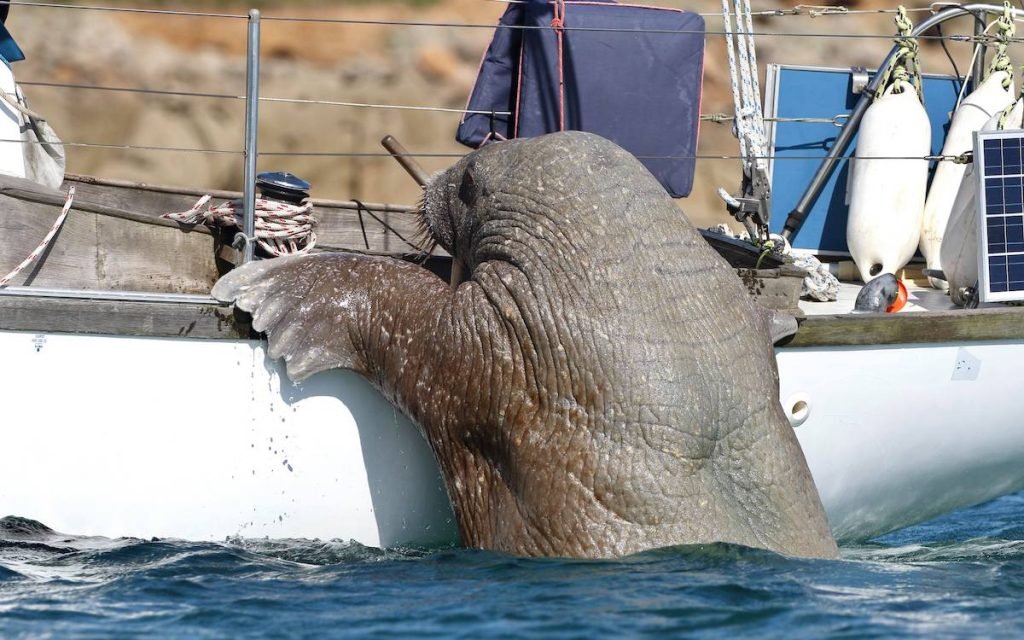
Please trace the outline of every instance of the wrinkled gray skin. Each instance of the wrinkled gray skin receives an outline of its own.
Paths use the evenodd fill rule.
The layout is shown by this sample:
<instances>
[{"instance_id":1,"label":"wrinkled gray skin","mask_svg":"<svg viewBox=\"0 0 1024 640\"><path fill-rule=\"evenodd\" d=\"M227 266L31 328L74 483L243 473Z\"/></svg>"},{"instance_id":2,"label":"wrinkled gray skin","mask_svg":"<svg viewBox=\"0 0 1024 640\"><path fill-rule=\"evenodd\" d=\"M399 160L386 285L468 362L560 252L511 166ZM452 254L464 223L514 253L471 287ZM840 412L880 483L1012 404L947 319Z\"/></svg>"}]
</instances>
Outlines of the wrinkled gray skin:
<instances>
[{"instance_id":1,"label":"wrinkled gray skin","mask_svg":"<svg viewBox=\"0 0 1024 640\"><path fill-rule=\"evenodd\" d=\"M887 309L896 299L899 292L897 279L893 274L885 273L874 278L862 287L855 301L853 313L885 313Z\"/></svg>"},{"instance_id":2,"label":"wrinkled gray skin","mask_svg":"<svg viewBox=\"0 0 1024 640\"><path fill-rule=\"evenodd\" d=\"M838 553L802 452L780 408L769 314L755 306L730 267L701 238L655 180L630 154L596 135L572 132L485 146L434 178L425 190L424 219L431 236L466 264L469 278L454 289L424 269L392 259L334 254L267 260L238 269L218 282L213 295L253 312L255 329L268 332L271 357L285 357L290 377L298 380L331 367L351 368L366 377L421 427L438 460L465 545L525 555L611 557L663 546L721 541L763 548L794 556L833 557Z\"/></svg>"}]
</instances>

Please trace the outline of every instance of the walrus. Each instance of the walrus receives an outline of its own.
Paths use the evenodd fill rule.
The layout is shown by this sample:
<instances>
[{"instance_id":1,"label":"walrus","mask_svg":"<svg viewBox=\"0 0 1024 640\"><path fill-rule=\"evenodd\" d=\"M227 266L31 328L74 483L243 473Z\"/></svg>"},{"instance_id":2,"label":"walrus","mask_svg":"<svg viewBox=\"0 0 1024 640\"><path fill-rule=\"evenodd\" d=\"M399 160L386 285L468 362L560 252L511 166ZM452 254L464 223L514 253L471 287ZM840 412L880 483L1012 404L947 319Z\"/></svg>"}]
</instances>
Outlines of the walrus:
<instances>
[{"instance_id":1,"label":"walrus","mask_svg":"<svg viewBox=\"0 0 1024 640\"><path fill-rule=\"evenodd\" d=\"M486 145L432 178L425 187L420 217L426 234L465 266L466 279L454 288L419 265L384 257L331 253L257 261L230 272L216 284L212 295L252 313L254 329L267 333L270 358L285 358L288 375L296 381L337 366L359 372L418 425L437 459L454 511L463 545L529 556L615 557L666 546L722 542L767 549L791 556L834 557L838 552L804 457L778 401L778 375L773 351L772 326L795 329L754 304L729 265L703 240L665 191L636 158L608 140L589 133L568 132Z\"/></svg>"}]
</instances>

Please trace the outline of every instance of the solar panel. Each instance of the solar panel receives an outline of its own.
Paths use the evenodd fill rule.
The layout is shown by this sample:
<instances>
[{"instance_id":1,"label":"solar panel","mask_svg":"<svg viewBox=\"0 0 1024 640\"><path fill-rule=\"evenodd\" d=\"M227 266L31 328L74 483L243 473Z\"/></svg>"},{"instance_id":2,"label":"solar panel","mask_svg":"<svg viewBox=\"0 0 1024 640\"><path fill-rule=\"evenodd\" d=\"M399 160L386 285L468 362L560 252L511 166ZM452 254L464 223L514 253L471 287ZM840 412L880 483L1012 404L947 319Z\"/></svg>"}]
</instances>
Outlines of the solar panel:
<instances>
[{"instance_id":1,"label":"solar panel","mask_svg":"<svg viewBox=\"0 0 1024 640\"><path fill-rule=\"evenodd\" d=\"M1000 302L1024 300L1024 130L1005 130L979 133L976 140L975 161L979 176L979 291L981 302Z\"/></svg>"}]
</instances>

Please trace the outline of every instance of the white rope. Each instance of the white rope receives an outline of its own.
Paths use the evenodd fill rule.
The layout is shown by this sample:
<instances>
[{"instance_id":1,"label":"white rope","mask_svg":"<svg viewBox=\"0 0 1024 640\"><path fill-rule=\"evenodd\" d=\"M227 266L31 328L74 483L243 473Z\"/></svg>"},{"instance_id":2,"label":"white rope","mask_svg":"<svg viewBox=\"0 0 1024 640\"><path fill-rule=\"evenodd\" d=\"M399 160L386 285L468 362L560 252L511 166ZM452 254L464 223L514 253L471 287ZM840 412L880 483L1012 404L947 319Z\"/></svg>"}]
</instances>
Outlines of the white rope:
<instances>
[{"instance_id":1,"label":"white rope","mask_svg":"<svg viewBox=\"0 0 1024 640\"><path fill-rule=\"evenodd\" d=\"M755 167L767 172L767 163L765 158L768 154L761 100L749 0L735 0L735 33L728 0L721 0L731 85L736 113L734 124L734 133L738 139L745 173L752 177Z\"/></svg>"},{"instance_id":2,"label":"white rope","mask_svg":"<svg viewBox=\"0 0 1024 640\"><path fill-rule=\"evenodd\" d=\"M0 87L0 98L12 108L31 120L46 121L46 119L39 114L33 111L19 101L17 96L12 95Z\"/></svg>"},{"instance_id":3,"label":"white rope","mask_svg":"<svg viewBox=\"0 0 1024 640\"><path fill-rule=\"evenodd\" d=\"M314 229L317 223L311 201L305 200L301 206L257 197L255 205L255 240L269 255L276 256L310 253L318 240ZM164 218L187 224L207 224L225 227L241 227L242 200L232 200L217 206L206 207L212 196L205 195L187 212L162 214Z\"/></svg>"},{"instance_id":4,"label":"white rope","mask_svg":"<svg viewBox=\"0 0 1024 640\"><path fill-rule=\"evenodd\" d=\"M732 20L728 0L721 0L722 7L723 25L727 50L727 58L730 75L730 81L736 115L734 122L733 133L738 139L741 156L744 160L744 171L748 174L747 164L748 150L746 137L741 135L742 107L742 99L740 95L740 84L735 51L735 47L732 29Z\"/></svg>"},{"instance_id":5,"label":"white rope","mask_svg":"<svg viewBox=\"0 0 1024 640\"><path fill-rule=\"evenodd\" d=\"M746 48L749 67L747 77L751 85L749 92L751 99L749 108L753 108L753 126L756 143L759 149L759 155L764 156L768 154L767 139L764 122L759 82L759 77L754 39L750 0L743 0L744 15L746 38ZM766 172L768 167L766 161L760 159L755 162Z\"/></svg>"},{"instance_id":6,"label":"white rope","mask_svg":"<svg viewBox=\"0 0 1024 640\"><path fill-rule=\"evenodd\" d=\"M75 186L70 186L68 192L67 198L61 213L47 234L39 245L13 270L2 278L0 278L0 288L4 287L15 277L38 258L46 249L66 220L72 204L75 192Z\"/></svg>"}]
</instances>

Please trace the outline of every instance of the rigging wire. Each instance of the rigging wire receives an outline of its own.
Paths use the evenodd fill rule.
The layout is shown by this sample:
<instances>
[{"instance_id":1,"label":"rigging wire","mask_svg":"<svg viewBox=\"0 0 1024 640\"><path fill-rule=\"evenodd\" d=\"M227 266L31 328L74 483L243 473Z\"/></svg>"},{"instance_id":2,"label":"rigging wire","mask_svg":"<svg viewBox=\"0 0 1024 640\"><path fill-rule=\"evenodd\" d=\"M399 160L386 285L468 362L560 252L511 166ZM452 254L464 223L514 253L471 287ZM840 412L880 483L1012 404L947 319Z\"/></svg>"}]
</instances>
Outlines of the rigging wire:
<instances>
[{"instance_id":1,"label":"rigging wire","mask_svg":"<svg viewBox=\"0 0 1024 640\"><path fill-rule=\"evenodd\" d=\"M370 108L400 110L425 111L448 113L505 116L512 115L507 111L490 111L431 106L373 103L274 97L262 96L258 98L262 102L310 105L339 106L361 108ZM18 81L21 86L36 86L52 88L70 88L75 89L146 94L175 97L193 97L217 99L245 100L245 95L211 93L110 86L72 83L64 83L37 81Z\"/></svg>"},{"instance_id":2,"label":"rigging wire","mask_svg":"<svg viewBox=\"0 0 1024 640\"><path fill-rule=\"evenodd\" d=\"M823 5L798 5L788 9L770 9L755 11L750 14L755 17L805 16L812 18L823 16L869 14L889 14L896 13L897 9L852 9L843 6ZM528 4L530 0L485 0L490 2L508 4ZM941 3L936 3L932 6L907 9L908 12L936 12L934 6ZM707 17L717 17L722 14L715 12L702 12L698 14Z\"/></svg>"},{"instance_id":3,"label":"rigging wire","mask_svg":"<svg viewBox=\"0 0 1024 640\"><path fill-rule=\"evenodd\" d=\"M309 105L422 111L444 113L507 116L514 115L511 111L495 111L416 105L406 105L382 103L370 103L324 100L283 98L261 96L259 101L275 103ZM244 100L245 96L241 95L142 88L122 87L88 84L38 81L19 81L19 85L52 88L134 93L170 97L189 97L219 99ZM839 114L830 118L816 117L787 117L765 118L766 121L797 123L828 123L840 127L849 114ZM723 113L700 114L701 120L716 123L730 122L735 119L735 115Z\"/></svg>"},{"instance_id":4,"label":"rigging wire","mask_svg":"<svg viewBox=\"0 0 1024 640\"><path fill-rule=\"evenodd\" d=\"M428 22L422 21L308 17L292 16L271 16L263 15L260 20L267 21L350 25L457 28L477 29L550 30L548 25L505 25L489 23ZM0 4L6 4L35 8L51 8L196 17L232 19L248 19L248 15L221 13L88 5L73 5L15 0L0 0ZM891 34L839 33L831 32L779 32L761 31L748 34L755 37L861 39L888 40L892 38ZM663 29L642 29L607 27L577 27L565 26L565 31L683 35L710 35L727 36L726 31ZM801 12L810 5L799 5L789 10L782 9L754 12L753 16L778 17L809 15ZM919 35L920 40L939 40L944 39L956 42L975 42L975 36L935 36ZM823 12L815 15L851 15L853 10ZM863 10L868 13L890 13L890 10ZM992 38L983 38L985 44L995 43ZM1010 42L1024 42L1024 38L1015 38ZM1024 21L1024 16L1015 17L1015 21ZM923 8L916 11L933 11ZM798 10L802 13L792 13Z\"/></svg>"},{"instance_id":5,"label":"rigging wire","mask_svg":"<svg viewBox=\"0 0 1024 640\"><path fill-rule=\"evenodd\" d=\"M57 146L160 152L220 154L225 155L244 155L244 150L191 148L181 147L65 141L58 143L47 143ZM327 157L372 159L385 158L394 158L389 152L299 151L261 151L259 156L278 157ZM689 155L636 155L639 160L742 160L744 156L725 154L693 154ZM885 160L916 160L965 162L970 154L950 155L935 154L922 156L874 156L870 159ZM820 161L822 156L779 156L764 154L749 157L754 159L779 161L786 160ZM416 158L463 158L465 153L418 152L402 154L406 156ZM17 139L0 139L0 143L45 144L40 141ZM853 159L853 156L844 156L840 159Z\"/></svg>"},{"instance_id":6,"label":"rigging wire","mask_svg":"<svg viewBox=\"0 0 1024 640\"><path fill-rule=\"evenodd\" d=\"M263 16L262 20L268 21L357 25L418 26L461 28L508 28L549 30L549 26L531 25L508 25L380 20ZM16 0L0 0L0 4L10 4L19 6L231 19L248 19L247 15L224 13L84 5L74 5ZM269 97L259 97L263 102L424 111L448 113L510 116L508 111L482 111L443 107ZM22 85L148 94L165 96L244 100L242 95L35 81L23 81ZM751 16L772 17L802 16L811 17L840 15L893 13L898 10L882 9L852 10L842 7L798 5L789 9L774 9L750 12ZM244 151L229 149L209 149L83 142L64 142L64 146L143 151L240 155ZM977 45L996 44L997 37L984 34L978 35L945 35L938 26L938 35L918 37L927 40L939 40L957 75L959 71L947 47L947 42L969 42ZM891 39L891 34L758 32L748 35L765 37ZM301 152L271 151L259 153L263 156L376 158L390 157L386 152ZM697 32L688 30L673 30L606 28L576 28L581 31L681 34ZM765 118L770 121L783 122L827 123L839 126L848 115L841 114L830 118ZM697 154L692 156L642 156L641 159L667 159L739 160L742 156ZM821 160L818 156L774 156L756 153L751 160ZM701 120L719 123L734 120L735 116L724 114L701 114ZM463 155L455 153L421 153L408 155L423 158L457 158ZM959 160L963 157L934 156L894 157L888 159ZM943 7L936 4L929 7L908 10L912 12L937 11ZM703 31L705 35L726 35L725 31ZM1024 38L1004 39L1003 42L1024 42ZM517 2L522 0L491 0L497 2ZM25 142L20 139L6 142ZM1024 21L1015 16L1014 21Z\"/></svg>"},{"instance_id":7,"label":"rigging wire","mask_svg":"<svg viewBox=\"0 0 1024 640\"><path fill-rule=\"evenodd\" d=\"M959 71L957 64L948 47L948 43L944 40L941 41L941 46L945 54L953 69L954 75L956 79L958 95L960 93L965 83ZM942 29L942 25L938 24L936 27L937 32L941 37L943 34Z\"/></svg>"}]
</instances>

